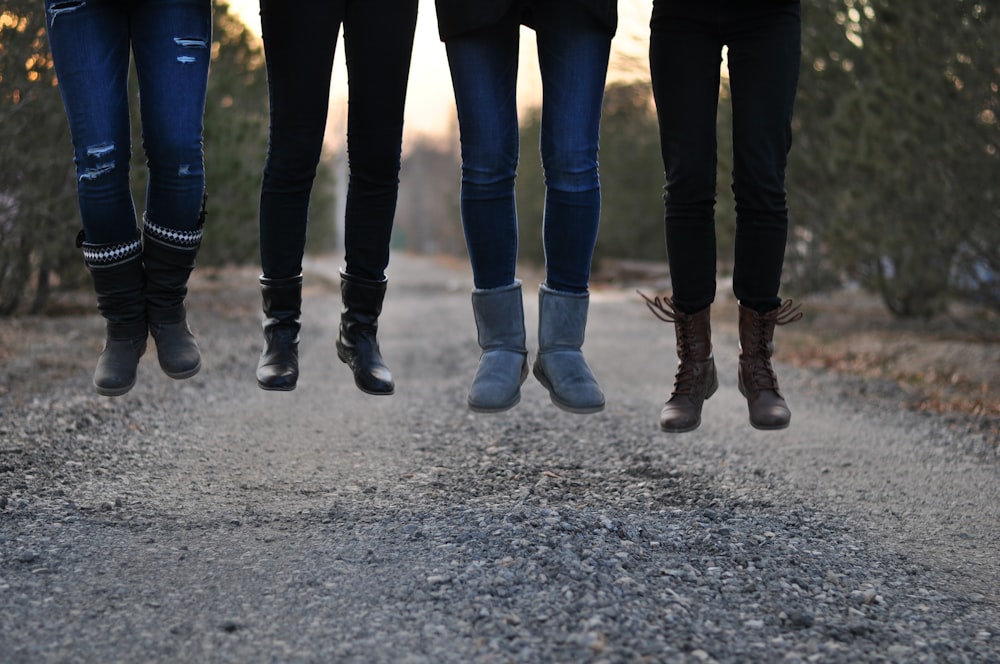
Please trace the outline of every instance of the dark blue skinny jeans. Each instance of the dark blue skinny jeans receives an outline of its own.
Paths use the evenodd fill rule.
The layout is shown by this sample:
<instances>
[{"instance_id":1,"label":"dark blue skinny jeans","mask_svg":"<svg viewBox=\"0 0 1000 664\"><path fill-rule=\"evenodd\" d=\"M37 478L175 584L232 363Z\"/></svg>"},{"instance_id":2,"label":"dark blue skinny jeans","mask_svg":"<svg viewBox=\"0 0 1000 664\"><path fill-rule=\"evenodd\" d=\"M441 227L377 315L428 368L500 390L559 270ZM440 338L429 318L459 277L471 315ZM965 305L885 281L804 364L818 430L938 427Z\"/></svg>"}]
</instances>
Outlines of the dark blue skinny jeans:
<instances>
[{"instance_id":1,"label":"dark blue skinny jeans","mask_svg":"<svg viewBox=\"0 0 1000 664\"><path fill-rule=\"evenodd\" d=\"M418 0L260 0L261 17L268 76L270 107L270 134L260 202L260 243L262 270L266 278L286 278L300 275L306 239L309 201L321 153L328 114L330 82L338 32L343 24L349 94L347 140L349 167L345 219L346 271L351 275L381 281L389 260L389 248L398 192L404 110Z\"/></svg>"},{"instance_id":2,"label":"dark blue skinny jeans","mask_svg":"<svg viewBox=\"0 0 1000 664\"><path fill-rule=\"evenodd\" d=\"M727 46L732 100L734 161L733 182L737 218L733 284L735 295L743 305L764 312L781 304L778 295L787 237L788 217L785 188L785 168L792 139L791 124L801 56L801 15L799 2L727 0L654 0L651 22L650 63L665 172L665 231L674 301L682 311L693 313L713 303L716 290L716 241L714 215L717 175L716 117L719 94L722 46Z\"/></svg>"},{"instance_id":3,"label":"dark blue skinny jeans","mask_svg":"<svg viewBox=\"0 0 1000 664\"><path fill-rule=\"evenodd\" d=\"M202 132L211 46L212 17L210 0L144 0L138 3L124 0L46 0L47 32L74 145L79 204L84 232L89 243L104 244L132 241L137 235L137 219L129 183L131 144L128 86L130 51L134 57L138 77L142 138L149 174L145 205L147 220L163 228L188 231L198 227L205 188Z\"/></svg>"},{"instance_id":4,"label":"dark blue skinny jeans","mask_svg":"<svg viewBox=\"0 0 1000 664\"><path fill-rule=\"evenodd\" d=\"M540 147L546 187L543 228L547 286L558 291L586 292L600 218L600 186L597 161L600 118L612 36L583 12L566 11L559 15L551 3L540 3L534 11L543 92ZM486 29L448 40L446 45L457 106L461 139L462 169L461 213L476 288L487 289L512 284L515 278L518 244L515 186L519 146L516 88L519 42L519 23L513 17Z\"/></svg>"}]
</instances>

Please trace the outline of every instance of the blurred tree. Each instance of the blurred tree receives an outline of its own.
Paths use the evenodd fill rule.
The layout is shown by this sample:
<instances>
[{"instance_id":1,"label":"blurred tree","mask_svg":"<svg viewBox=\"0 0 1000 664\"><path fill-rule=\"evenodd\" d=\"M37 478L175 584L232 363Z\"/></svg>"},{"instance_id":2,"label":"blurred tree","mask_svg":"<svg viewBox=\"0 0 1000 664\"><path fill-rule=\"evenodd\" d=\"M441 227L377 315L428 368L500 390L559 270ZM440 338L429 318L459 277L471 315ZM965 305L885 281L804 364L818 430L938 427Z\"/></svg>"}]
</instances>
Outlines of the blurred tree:
<instances>
[{"instance_id":1,"label":"blurred tree","mask_svg":"<svg viewBox=\"0 0 1000 664\"><path fill-rule=\"evenodd\" d=\"M29 309L36 311L44 306L51 270L71 260L78 223L72 147L45 34L45 15L42 3L31 0L0 0L0 181L0 315L10 315L21 304L30 287L31 278L35 278L35 293Z\"/></svg>"},{"instance_id":2,"label":"blurred tree","mask_svg":"<svg viewBox=\"0 0 1000 664\"><path fill-rule=\"evenodd\" d=\"M930 316L943 311L957 297L1000 300L998 183L1000 179L997 123L1000 74L1000 22L997 10L975 0L959 0L945 4L921 0L842 0L833 3L811 0L807 11L802 83L797 108L796 145L789 168L791 201L807 213L811 241L827 250L837 266L880 294L889 310L900 316Z\"/></svg>"}]
</instances>

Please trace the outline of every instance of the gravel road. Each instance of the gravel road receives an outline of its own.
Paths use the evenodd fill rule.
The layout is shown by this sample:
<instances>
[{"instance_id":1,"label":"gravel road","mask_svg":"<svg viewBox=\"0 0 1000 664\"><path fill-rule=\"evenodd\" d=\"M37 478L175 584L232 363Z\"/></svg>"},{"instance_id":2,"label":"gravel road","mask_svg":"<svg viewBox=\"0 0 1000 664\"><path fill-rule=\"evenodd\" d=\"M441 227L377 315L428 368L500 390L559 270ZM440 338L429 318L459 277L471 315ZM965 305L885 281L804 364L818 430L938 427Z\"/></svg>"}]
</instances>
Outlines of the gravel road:
<instances>
[{"instance_id":1,"label":"gravel road","mask_svg":"<svg viewBox=\"0 0 1000 664\"><path fill-rule=\"evenodd\" d=\"M204 353L204 370L190 381L174 382L159 372L153 351L143 360L137 388L119 399L100 398L90 388L91 365L100 347L102 323L93 313L1 321L0 333L0 662L1000 662L1000 457L995 442L948 419L901 409L895 385L778 365L794 422L787 432L755 432L736 388L736 342L732 325L717 324L715 342L722 387L705 406L703 427L686 435L660 434L656 421L676 364L671 330L651 316L631 289L595 291L585 350L608 398L607 410L588 417L561 412L531 377L518 407L502 415L473 415L464 402L478 357L466 267L395 254L379 339L397 382L395 397L360 394L333 349L340 306L335 259L316 259L307 266L301 378L295 393L261 392L252 379L260 342L258 294L252 270L196 274L189 310ZM525 301L529 331L537 324L534 296Z\"/></svg>"}]
</instances>

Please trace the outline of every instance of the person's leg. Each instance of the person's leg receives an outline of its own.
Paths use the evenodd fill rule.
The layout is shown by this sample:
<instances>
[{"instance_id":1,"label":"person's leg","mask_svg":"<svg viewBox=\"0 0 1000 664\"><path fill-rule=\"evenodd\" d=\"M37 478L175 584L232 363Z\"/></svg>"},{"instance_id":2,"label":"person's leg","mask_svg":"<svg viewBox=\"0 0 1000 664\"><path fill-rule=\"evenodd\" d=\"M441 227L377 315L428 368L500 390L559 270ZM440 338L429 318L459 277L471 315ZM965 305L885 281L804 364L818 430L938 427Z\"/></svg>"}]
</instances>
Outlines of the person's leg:
<instances>
[{"instance_id":1,"label":"person's leg","mask_svg":"<svg viewBox=\"0 0 1000 664\"><path fill-rule=\"evenodd\" d=\"M262 272L260 279L265 320L263 325L265 342L256 372L258 385L265 390L289 391L296 387L298 375L298 346L300 326L303 258L307 228L309 200L321 153L328 111L330 81L337 37L344 12L345 0L304 0L293 5L282 0L260 0L262 32L268 76L270 120L268 153L264 168L260 205L260 245Z\"/></svg>"},{"instance_id":2,"label":"person's leg","mask_svg":"<svg viewBox=\"0 0 1000 664\"><path fill-rule=\"evenodd\" d=\"M450 40L446 44L460 127L462 162L461 215L476 289L490 289L508 286L515 282L518 236L514 186L518 159L519 140L516 101L516 83L519 45L519 27L515 20L506 20L495 26Z\"/></svg>"},{"instance_id":3,"label":"person's leg","mask_svg":"<svg viewBox=\"0 0 1000 664\"><path fill-rule=\"evenodd\" d=\"M416 18L417 0L349 0L344 19L344 34L349 83L349 106L347 136L349 164L345 227L346 268L341 274L342 312L337 344L338 357L351 367L358 388L369 394L393 394L394 383L389 369L382 358L376 335L387 284L385 276L398 191L404 106Z\"/></svg>"},{"instance_id":4,"label":"person's leg","mask_svg":"<svg viewBox=\"0 0 1000 664\"><path fill-rule=\"evenodd\" d=\"M654 1L651 23L650 64L652 84L659 125L661 149L665 174L665 233L674 304L681 313L694 314L714 302L716 288L716 243L714 219L717 158L716 121L719 90L722 43L715 31L709 6L699 7L694 3L675 4Z\"/></svg>"},{"instance_id":5,"label":"person's leg","mask_svg":"<svg viewBox=\"0 0 1000 664\"><path fill-rule=\"evenodd\" d=\"M136 5L131 16L130 26L139 85L143 138L149 173L143 228L144 239L143 256L146 283L145 290L150 331L155 340L160 366L168 376L179 379L190 377L199 371L201 364L199 348L188 326L184 303L188 282L201 241L204 218L205 179L202 135L208 73L211 54L212 10L210 0L148 0Z\"/></svg>"},{"instance_id":6,"label":"person's leg","mask_svg":"<svg viewBox=\"0 0 1000 664\"><path fill-rule=\"evenodd\" d=\"M788 216L785 188L785 170L792 139L791 124L799 72L801 41L800 7L798 3L774 4L772 9L747 9L731 1L729 47L730 86L732 91L734 163L733 184L737 216L734 276L734 292L741 303L761 312L772 310L780 304L778 295L787 236Z\"/></svg>"},{"instance_id":7,"label":"person's leg","mask_svg":"<svg viewBox=\"0 0 1000 664\"><path fill-rule=\"evenodd\" d=\"M157 236L190 236L198 234L205 188L203 144L203 120L211 52L212 17L210 0L147 0L136 4L131 16L130 29L138 79L143 142L149 172L144 223L155 227Z\"/></svg>"},{"instance_id":8,"label":"person's leg","mask_svg":"<svg viewBox=\"0 0 1000 664\"><path fill-rule=\"evenodd\" d=\"M79 204L83 228L76 239L94 283L99 310L106 321L106 342L94 373L94 386L101 395L114 396L126 393L135 385L138 363L147 346L147 326L140 241L129 184L130 140L128 99L129 29L127 13L118 1L100 0L69 6L46 0L47 32L73 141Z\"/></svg>"},{"instance_id":9,"label":"person's leg","mask_svg":"<svg viewBox=\"0 0 1000 664\"><path fill-rule=\"evenodd\" d=\"M715 29L715 3L676 3L654 2L651 24L650 62L665 174L665 235L673 290L671 298L646 300L652 312L664 321L674 325L678 363L673 391L660 412L660 430L673 433L688 432L700 426L703 403L718 389L718 379L712 351L710 317L716 289L716 243L714 219L717 158L716 119L719 91L722 42Z\"/></svg>"},{"instance_id":10,"label":"person's leg","mask_svg":"<svg viewBox=\"0 0 1000 664\"><path fill-rule=\"evenodd\" d=\"M477 338L482 354L467 400L470 409L479 412L502 412L516 405L520 399L520 388L528 373L526 342L521 284L516 278L518 238L514 186L518 157L518 122L516 104L516 87L519 27L515 20L508 18L499 24L473 34L447 40L446 45L458 112L462 157L461 215L474 278L472 305L477 327Z\"/></svg>"},{"instance_id":11,"label":"person's leg","mask_svg":"<svg viewBox=\"0 0 1000 664\"><path fill-rule=\"evenodd\" d=\"M597 164L600 120L611 38L606 29L586 14L565 14L553 3L541 3L534 8L543 94L540 145L546 188L543 233L546 262L546 282L539 287L539 348L533 372L558 407L573 413L592 413L604 409L605 398L582 352L589 305L589 276L600 216L600 187Z\"/></svg>"},{"instance_id":12,"label":"person's leg","mask_svg":"<svg viewBox=\"0 0 1000 664\"><path fill-rule=\"evenodd\" d=\"M263 176L260 209L260 245L263 276L268 279L294 278L300 275L305 244L310 196L321 153L328 112L330 81L337 38L345 7L345 0L303 0L294 4L279 0L260 0L261 21L268 79L270 114L269 144Z\"/></svg>"},{"instance_id":13,"label":"person's leg","mask_svg":"<svg viewBox=\"0 0 1000 664\"><path fill-rule=\"evenodd\" d=\"M749 7L737 2L727 2L725 20L729 33L729 65L733 99L734 189L737 208L737 222L734 287L739 304L740 351L738 381L741 393L747 398L751 425L760 429L782 429L789 425L791 414L782 394L771 362L774 328L802 317L790 301L782 304L778 294L787 235L788 217L784 183L787 154L791 145L791 122L798 77L801 46L801 23L799 3Z\"/></svg>"},{"instance_id":14,"label":"person's leg","mask_svg":"<svg viewBox=\"0 0 1000 664\"><path fill-rule=\"evenodd\" d=\"M128 77L130 56L129 17L121 2L97 0L68 7L54 0L46 0L47 33L74 146L74 161L76 165L78 198L82 224L88 243L99 245L134 241L137 237L136 218L129 182L131 143L128 92Z\"/></svg>"},{"instance_id":15,"label":"person's leg","mask_svg":"<svg viewBox=\"0 0 1000 664\"><path fill-rule=\"evenodd\" d=\"M546 189L543 229L543 238L546 261L546 285L561 292L582 293L587 292L593 253L599 226L601 201L598 168L598 146L603 97L610 50L611 36L600 24L585 14L566 15L550 3L542 3L536 10L538 53L543 93L540 146Z\"/></svg>"},{"instance_id":16,"label":"person's leg","mask_svg":"<svg viewBox=\"0 0 1000 664\"><path fill-rule=\"evenodd\" d=\"M349 0L344 19L344 36L349 85L349 104L347 133L349 166L345 227L346 271L352 275L381 282L389 259L389 247L397 199L405 100L417 10L417 0Z\"/></svg>"}]
</instances>

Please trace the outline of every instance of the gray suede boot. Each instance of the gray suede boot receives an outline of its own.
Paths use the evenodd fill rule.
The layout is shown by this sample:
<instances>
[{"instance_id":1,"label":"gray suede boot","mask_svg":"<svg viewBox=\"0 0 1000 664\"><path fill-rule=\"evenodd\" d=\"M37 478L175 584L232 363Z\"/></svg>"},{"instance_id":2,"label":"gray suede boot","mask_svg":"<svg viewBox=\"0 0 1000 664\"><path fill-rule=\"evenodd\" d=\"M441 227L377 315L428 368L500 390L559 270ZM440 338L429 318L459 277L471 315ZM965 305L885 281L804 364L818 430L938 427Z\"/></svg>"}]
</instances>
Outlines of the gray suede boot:
<instances>
[{"instance_id":1,"label":"gray suede boot","mask_svg":"<svg viewBox=\"0 0 1000 664\"><path fill-rule=\"evenodd\" d=\"M468 397L468 404L471 411L488 413L508 410L520 402L520 387L528 375L528 368L521 283L517 280L513 284L493 289L477 289L472 292L472 305L478 332L478 342L483 351Z\"/></svg>"},{"instance_id":2,"label":"gray suede boot","mask_svg":"<svg viewBox=\"0 0 1000 664\"><path fill-rule=\"evenodd\" d=\"M581 351L584 340L589 303L589 293L570 293L553 290L542 284L539 289L539 350L533 369L534 375L549 392L552 402L560 408L569 412L584 414L602 411L605 405L604 396Z\"/></svg>"}]
</instances>

